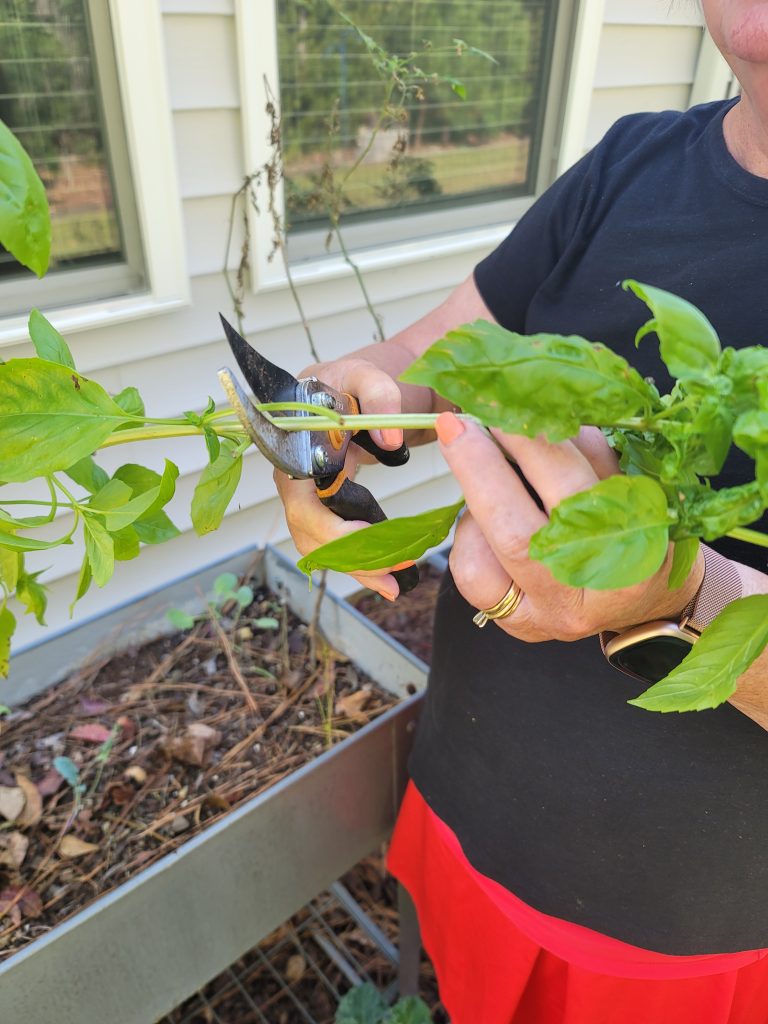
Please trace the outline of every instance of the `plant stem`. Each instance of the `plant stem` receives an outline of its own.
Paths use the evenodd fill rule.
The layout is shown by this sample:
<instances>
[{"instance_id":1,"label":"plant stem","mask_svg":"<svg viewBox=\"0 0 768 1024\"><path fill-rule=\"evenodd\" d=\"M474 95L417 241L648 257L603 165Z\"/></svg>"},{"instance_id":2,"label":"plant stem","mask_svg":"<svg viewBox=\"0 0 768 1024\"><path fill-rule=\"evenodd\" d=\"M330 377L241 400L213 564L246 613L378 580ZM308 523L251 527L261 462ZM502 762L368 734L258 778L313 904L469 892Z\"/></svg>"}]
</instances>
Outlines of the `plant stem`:
<instances>
[{"instance_id":1,"label":"plant stem","mask_svg":"<svg viewBox=\"0 0 768 1024\"><path fill-rule=\"evenodd\" d=\"M322 415L301 417L270 417L275 425L289 432L304 430L328 431L341 428L347 430L375 429L392 427L404 429L424 430L434 428L438 414L434 413L415 414L393 414L349 415L341 417L338 423ZM458 418L463 421L482 425L477 418L468 414L458 414Z\"/></svg>"},{"instance_id":2,"label":"plant stem","mask_svg":"<svg viewBox=\"0 0 768 1024\"><path fill-rule=\"evenodd\" d=\"M203 428L194 425L178 423L165 426L156 426L118 431L111 435L99 447L104 448L131 442L156 439L189 436L203 436ZM215 433L225 436L236 436L238 440L245 435L243 429L239 424L234 422L230 425L217 424L211 427Z\"/></svg>"},{"instance_id":3,"label":"plant stem","mask_svg":"<svg viewBox=\"0 0 768 1024\"><path fill-rule=\"evenodd\" d=\"M768 547L768 535L752 529L737 527L727 533L726 536L762 547Z\"/></svg>"}]
</instances>

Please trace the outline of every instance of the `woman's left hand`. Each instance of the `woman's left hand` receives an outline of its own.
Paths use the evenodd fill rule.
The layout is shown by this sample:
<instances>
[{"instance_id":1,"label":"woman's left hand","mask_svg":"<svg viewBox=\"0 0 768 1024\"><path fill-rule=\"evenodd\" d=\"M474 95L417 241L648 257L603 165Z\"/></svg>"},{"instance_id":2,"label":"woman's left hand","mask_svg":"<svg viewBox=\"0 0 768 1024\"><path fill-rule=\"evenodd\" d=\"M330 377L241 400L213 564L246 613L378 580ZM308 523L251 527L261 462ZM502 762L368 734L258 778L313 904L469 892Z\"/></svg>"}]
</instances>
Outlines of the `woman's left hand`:
<instances>
[{"instance_id":1,"label":"woman's left hand","mask_svg":"<svg viewBox=\"0 0 768 1024\"><path fill-rule=\"evenodd\" d=\"M574 588L558 582L544 565L528 558L530 537L547 522L547 513L566 497L593 486L598 480L619 472L617 459L598 429L584 427L577 438L556 444L493 430L494 436L515 461L546 509L539 508L501 451L481 429L444 412L436 423L442 453L461 486L469 508L459 522L449 564L459 592L477 609L491 609L509 589L513 580L523 590L523 598L512 615L493 621L507 633L530 643L549 640L574 641L608 630L620 630L639 623L679 616L701 585L704 567L701 552L685 584L672 591L667 585L672 559L672 545L662 569L642 583L618 590L603 591Z\"/></svg>"}]
</instances>

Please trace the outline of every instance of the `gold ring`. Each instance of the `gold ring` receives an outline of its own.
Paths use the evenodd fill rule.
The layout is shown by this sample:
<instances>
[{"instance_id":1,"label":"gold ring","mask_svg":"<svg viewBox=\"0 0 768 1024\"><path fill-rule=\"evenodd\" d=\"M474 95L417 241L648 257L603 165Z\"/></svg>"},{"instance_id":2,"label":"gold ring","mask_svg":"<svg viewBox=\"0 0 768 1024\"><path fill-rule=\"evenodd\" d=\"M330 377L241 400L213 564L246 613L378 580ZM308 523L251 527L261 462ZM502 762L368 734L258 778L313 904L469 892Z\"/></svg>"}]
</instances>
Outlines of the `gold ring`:
<instances>
[{"instance_id":1,"label":"gold ring","mask_svg":"<svg viewBox=\"0 0 768 1024\"><path fill-rule=\"evenodd\" d=\"M507 617L513 614L521 602L524 595L522 590L513 580L509 588L500 601L489 609L481 610L473 617L473 623L482 629L489 621Z\"/></svg>"}]
</instances>

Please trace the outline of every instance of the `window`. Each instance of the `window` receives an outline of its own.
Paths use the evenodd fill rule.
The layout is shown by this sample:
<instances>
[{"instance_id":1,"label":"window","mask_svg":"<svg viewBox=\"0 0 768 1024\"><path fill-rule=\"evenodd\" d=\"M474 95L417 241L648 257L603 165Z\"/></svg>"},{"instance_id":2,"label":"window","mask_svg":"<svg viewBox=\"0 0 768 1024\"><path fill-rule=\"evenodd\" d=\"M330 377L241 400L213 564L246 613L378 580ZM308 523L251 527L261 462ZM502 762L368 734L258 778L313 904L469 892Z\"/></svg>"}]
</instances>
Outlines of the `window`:
<instances>
[{"instance_id":1,"label":"window","mask_svg":"<svg viewBox=\"0 0 768 1024\"><path fill-rule=\"evenodd\" d=\"M46 187L52 218L51 286L45 291L48 297L58 290L52 275L63 272L66 280L59 280L70 301L136 290L142 283L131 183L126 175L118 182L109 142L120 148L124 136L114 80L114 67L108 21L103 16L92 19L86 0L0 0L0 117L14 131L27 150ZM27 304L23 294L29 274L4 250L0 255L0 281L18 277L17 286L0 293L0 310L6 313L21 312ZM106 130L104 101L110 102L111 139ZM83 274L85 269L99 268L97 273Z\"/></svg>"},{"instance_id":2,"label":"window","mask_svg":"<svg viewBox=\"0 0 768 1024\"><path fill-rule=\"evenodd\" d=\"M294 259L319 254L317 229L324 221L323 169L331 164L337 183L360 160L344 190L343 220L354 244L371 235L370 221L377 220L376 242L434 233L438 215L452 209L456 228L500 221L505 216L498 203L536 194L541 173L559 3L547 0L344 0L343 11L355 25L344 22L327 4L308 6L304 0L276 0L276 11L287 218L291 233L290 250ZM407 99L403 122L379 114L387 101L361 32L393 54L422 53L417 62L424 71L461 80L454 91L447 82L426 82L419 96ZM456 38L490 55L496 63L468 51L456 54ZM367 232L354 226L368 221ZM334 125L329 139L328 120Z\"/></svg>"},{"instance_id":3,"label":"window","mask_svg":"<svg viewBox=\"0 0 768 1024\"><path fill-rule=\"evenodd\" d=\"M303 0L281 0L278 6L279 62L288 202L293 226L297 229L324 216L311 203L324 165L331 164L340 179L362 157L361 165L350 178L347 194L350 215L378 213L400 207L422 208L531 192L544 105L542 85L545 81L557 5L540 0L388 0L347 0L343 9L359 32L327 6L316 5L310 15ZM365 33L393 55L420 54L414 62L428 75L435 73L459 80L453 89L447 81L427 82L406 103L402 123L380 112L388 103L386 80L379 79L360 33ZM486 53L496 63L468 50L458 55L457 38ZM335 132L329 140L328 122L333 115Z\"/></svg>"}]
</instances>

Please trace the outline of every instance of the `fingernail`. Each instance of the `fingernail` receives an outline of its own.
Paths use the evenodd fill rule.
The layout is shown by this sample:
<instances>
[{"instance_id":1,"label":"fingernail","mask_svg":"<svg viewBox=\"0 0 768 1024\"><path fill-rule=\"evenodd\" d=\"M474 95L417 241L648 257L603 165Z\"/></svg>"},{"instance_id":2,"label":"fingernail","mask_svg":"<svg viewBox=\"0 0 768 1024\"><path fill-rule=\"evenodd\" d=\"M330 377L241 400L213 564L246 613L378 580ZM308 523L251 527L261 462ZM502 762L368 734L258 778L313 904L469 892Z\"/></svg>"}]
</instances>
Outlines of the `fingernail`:
<instances>
[{"instance_id":1,"label":"fingernail","mask_svg":"<svg viewBox=\"0 0 768 1024\"><path fill-rule=\"evenodd\" d=\"M380 591L380 596L393 603L396 599L396 595L393 593L382 591Z\"/></svg>"},{"instance_id":2,"label":"fingernail","mask_svg":"<svg viewBox=\"0 0 768 1024\"><path fill-rule=\"evenodd\" d=\"M413 560L409 561L404 561L395 565L391 567L393 571L403 570L416 564Z\"/></svg>"},{"instance_id":3,"label":"fingernail","mask_svg":"<svg viewBox=\"0 0 768 1024\"><path fill-rule=\"evenodd\" d=\"M463 423L452 412L443 412L438 416L435 424L435 428L438 438L443 444L448 445L452 443L463 433L465 428Z\"/></svg>"},{"instance_id":4,"label":"fingernail","mask_svg":"<svg viewBox=\"0 0 768 1024\"><path fill-rule=\"evenodd\" d=\"M399 447L403 441L402 431L397 428L386 428L381 430L381 434L383 442L394 447Z\"/></svg>"}]
</instances>

